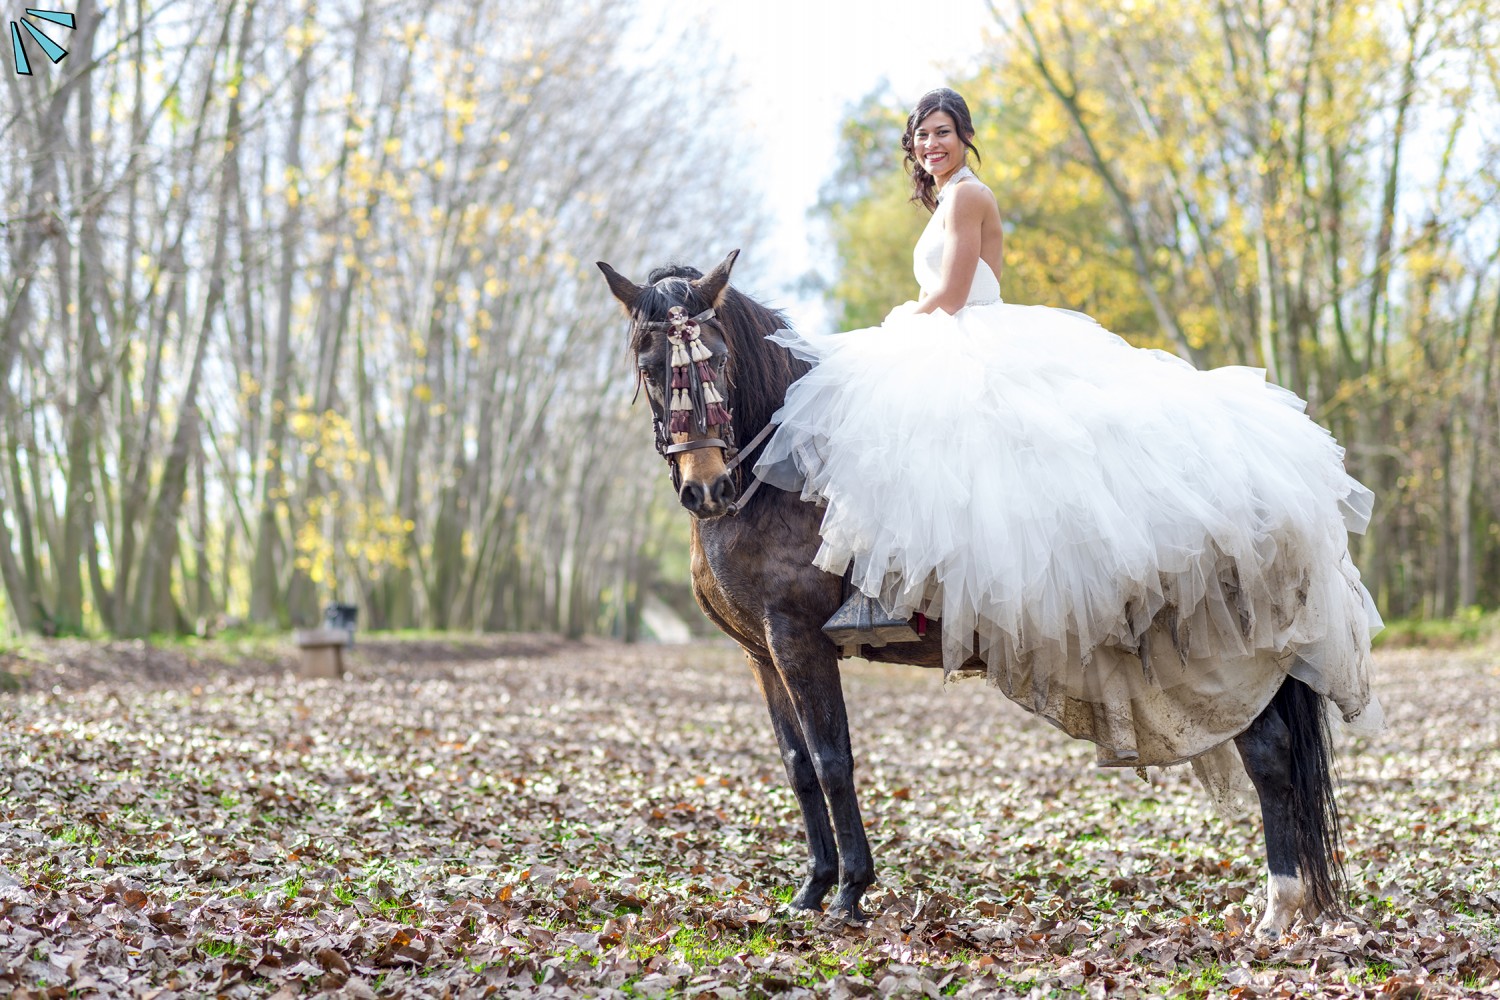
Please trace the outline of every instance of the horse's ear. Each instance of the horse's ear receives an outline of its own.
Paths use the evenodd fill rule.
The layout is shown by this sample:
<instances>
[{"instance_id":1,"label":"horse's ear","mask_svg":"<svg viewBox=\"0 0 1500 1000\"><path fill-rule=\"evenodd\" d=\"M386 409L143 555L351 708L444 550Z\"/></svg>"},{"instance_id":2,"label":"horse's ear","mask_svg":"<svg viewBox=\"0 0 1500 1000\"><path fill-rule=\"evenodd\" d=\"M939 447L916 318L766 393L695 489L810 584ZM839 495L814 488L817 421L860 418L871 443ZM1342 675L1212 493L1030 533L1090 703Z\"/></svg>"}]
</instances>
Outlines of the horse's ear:
<instances>
[{"instance_id":1,"label":"horse's ear","mask_svg":"<svg viewBox=\"0 0 1500 1000\"><path fill-rule=\"evenodd\" d=\"M714 308L720 306L728 286L730 274L740 250L735 249L709 274L692 282L693 286L706 296Z\"/></svg>"},{"instance_id":2,"label":"horse's ear","mask_svg":"<svg viewBox=\"0 0 1500 1000\"><path fill-rule=\"evenodd\" d=\"M628 316L631 312L635 304L645 287L635 284L617 272L607 263L600 261L596 264L604 275L612 293L622 305Z\"/></svg>"}]
</instances>

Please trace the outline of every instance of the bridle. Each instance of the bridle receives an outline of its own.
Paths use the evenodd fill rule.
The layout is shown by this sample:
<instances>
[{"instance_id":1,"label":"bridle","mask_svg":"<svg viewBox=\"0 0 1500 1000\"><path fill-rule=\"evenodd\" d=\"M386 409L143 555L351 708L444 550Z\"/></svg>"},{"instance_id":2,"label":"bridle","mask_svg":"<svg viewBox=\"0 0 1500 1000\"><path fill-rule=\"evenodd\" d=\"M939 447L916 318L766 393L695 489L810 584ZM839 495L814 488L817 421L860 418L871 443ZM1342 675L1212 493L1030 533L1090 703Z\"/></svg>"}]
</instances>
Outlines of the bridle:
<instances>
[{"instance_id":1,"label":"bridle","mask_svg":"<svg viewBox=\"0 0 1500 1000\"><path fill-rule=\"evenodd\" d=\"M732 473L771 435L776 425L769 422L743 449L736 446L732 416L718 387L718 377L710 363L713 354L702 341L698 325L708 322L724 333L712 307L690 317L682 306L672 306L665 321L640 321L640 329L666 332L669 345L663 389L665 404L661 406L647 394L652 411L656 450L667 461L674 490L681 492L682 480L677 455L713 447L723 450L726 473ZM750 485L728 507L727 513L732 516L744 509L763 481L755 475ZM674 443L671 435L695 430L705 435L709 426L718 426L720 436ZM644 377L638 374L637 393Z\"/></svg>"}]
</instances>

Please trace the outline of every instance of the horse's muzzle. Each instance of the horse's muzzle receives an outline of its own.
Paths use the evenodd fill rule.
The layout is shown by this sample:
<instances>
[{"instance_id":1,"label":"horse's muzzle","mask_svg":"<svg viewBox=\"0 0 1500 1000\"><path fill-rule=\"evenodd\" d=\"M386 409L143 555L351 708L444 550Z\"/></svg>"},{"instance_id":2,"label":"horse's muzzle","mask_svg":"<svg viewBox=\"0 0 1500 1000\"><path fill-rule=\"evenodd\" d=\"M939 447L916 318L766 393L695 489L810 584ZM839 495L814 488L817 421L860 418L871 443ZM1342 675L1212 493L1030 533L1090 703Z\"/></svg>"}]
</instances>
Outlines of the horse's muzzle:
<instances>
[{"instance_id":1,"label":"horse's muzzle","mask_svg":"<svg viewBox=\"0 0 1500 1000\"><path fill-rule=\"evenodd\" d=\"M732 475L725 473L718 476L707 484L696 482L684 482L680 494L680 501L687 510L700 519L708 519L721 516L729 512L736 493Z\"/></svg>"}]
</instances>

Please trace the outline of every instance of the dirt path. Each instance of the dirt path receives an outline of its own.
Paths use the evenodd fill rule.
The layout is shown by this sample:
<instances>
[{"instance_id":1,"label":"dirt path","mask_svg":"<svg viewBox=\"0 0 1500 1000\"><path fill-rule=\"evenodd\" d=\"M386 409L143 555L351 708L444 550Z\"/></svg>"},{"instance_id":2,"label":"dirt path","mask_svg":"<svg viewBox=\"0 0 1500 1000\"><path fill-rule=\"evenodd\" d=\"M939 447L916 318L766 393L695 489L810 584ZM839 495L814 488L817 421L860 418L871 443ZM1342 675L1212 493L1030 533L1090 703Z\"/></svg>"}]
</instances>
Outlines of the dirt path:
<instances>
[{"instance_id":1,"label":"dirt path","mask_svg":"<svg viewBox=\"0 0 1500 1000\"><path fill-rule=\"evenodd\" d=\"M749 671L724 646L652 648L521 640L456 653L445 646L365 647L345 683L286 679L274 658L225 670L206 663L166 665L150 650L135 650L145 674L82 647L83 665L29 672L31 690L0 696L0 989L49 995L267 996L703 995L1330 996L1500 995L1500 671L1494 651L1383 653L1379 685L1392 723L1385 736L1347 746L1342 755L1352 914L1259 950L1242 937L1260 903L1262 863L1256 824L1214 817L1185 773L1169 772L1153 783L1091 766L1091 749L1030 718L976 681L946 687L923 671L856 664L846 672L864 809L881 877L866 899L877 918L868 928L837 928L783 909L806 858L799 821Z\"/></svg>"}]
</instances>

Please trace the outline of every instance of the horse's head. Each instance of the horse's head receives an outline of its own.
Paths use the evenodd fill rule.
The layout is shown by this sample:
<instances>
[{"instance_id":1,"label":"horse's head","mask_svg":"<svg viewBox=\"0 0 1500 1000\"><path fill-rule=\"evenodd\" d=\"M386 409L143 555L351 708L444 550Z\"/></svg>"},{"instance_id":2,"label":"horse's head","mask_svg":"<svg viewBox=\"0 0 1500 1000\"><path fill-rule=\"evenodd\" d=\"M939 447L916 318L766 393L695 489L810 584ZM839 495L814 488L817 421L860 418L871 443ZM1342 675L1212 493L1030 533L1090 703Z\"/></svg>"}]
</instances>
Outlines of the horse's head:
<instances>
[{"instance_id":1,"label":"horse's head","mask_svg":"<svg viewBox=\"0 0 1500 1000\"><path fill-rule=\"evenodd\" d=\"M724 329L715 313L726 293L737 249L705 277L692 268L671 268L647 285L636 285L602 261L597 264L632 321L630 342L640 384L644 385L653 416L657 448L669 462L682 505L699 518L713 518L732 512L737 489L726 462L735 449L726 369L729 355Z\"/></svg>"}]
</instances>

